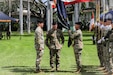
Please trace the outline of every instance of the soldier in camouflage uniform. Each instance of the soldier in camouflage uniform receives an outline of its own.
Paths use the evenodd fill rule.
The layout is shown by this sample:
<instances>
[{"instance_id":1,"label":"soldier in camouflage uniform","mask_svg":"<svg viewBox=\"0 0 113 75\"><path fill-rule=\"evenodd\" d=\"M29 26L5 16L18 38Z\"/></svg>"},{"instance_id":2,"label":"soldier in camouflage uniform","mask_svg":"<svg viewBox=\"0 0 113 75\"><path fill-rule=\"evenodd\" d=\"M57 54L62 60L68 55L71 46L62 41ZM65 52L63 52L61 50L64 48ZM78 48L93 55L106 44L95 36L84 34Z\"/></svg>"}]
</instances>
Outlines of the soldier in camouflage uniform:
<instances>
[{"instance_id":1,"label":"soldier in camouflage uniform","mask_svg":"<svg viewBox=\"0 0 113 75\"><path fill-rule=\"evenodd\" d=\"M104 60L103 64L104 62L104 67L106 68L104 68L106 71L107 65L106 52L106 43L104 42L99 42L99 41L98 39L98 44L102 43L103 51L103 62ZM101 38L105 36L108 30L107 31L106 25L107 27L106 18L104 21L104 27L102 29L102 37ZM101 40L101 39L100 38L100 40Z\"/></svg>"},{"instance_id":2,"label":"soldier in camouflage uniform","mask_svg":"<svg viewBox=\"0 0 113 75\"><path fill-rule=\"evenodd\" d=\"M106 42L106 55L107 63L106 61L107 65L107 69L106 67L107 70L105 71L109 72L110 70L110 56L109 58L110 55L109 48L110 50L109 45L109 41L108 40L104 41ZM106 34L110 31L111 31L112 27L111 25L112 21L111 19L107 19L107 28L108 30Z\"/></svg>"},{"instance_id":3,"label":"soldier in camouflage uniform","mask_svg":"<svg viewBox=\"0 0 113 75\"><path fill-rule=\"evenodd\" d=\"M47 34L45 42L47 46L50 50L50 61L51 71L55 71L55 68L57 72L58 69L59 71L60 61L60 53L62 46L64 43L64 36L61 30L59 29L57 29L57 23L55 22L53 22L53 26L52 29L49 30ZM55 59L54 60L54 58L55 58ZM55 67L56 65L56 68Z\"/></svg>"},{"instance_id":4,"label":"soldier in camouflage uniform","mask_svg":"<svg viewBox=\"0 0 113 75\"><path fill-rule=\"evenodd\" d=\"M103 70L106 70L108 65L107 64L107 51L106 47L107 49L106 42L102 42L103 48L103 52L104 64L105 69ZM108 31L107 26L107 20L105 18L103 30L103 34L102 37L106 37L104 36L106 35Z\"/></svg>"},{"instance_id":5,"label":"soldier in camouflage uniform","mask_svg":"<svg viewBox=\"0 0 113 75\"><path fill-rule=\"evenodd\" d=\"M38 21L37 27L35 31L35 47L37 55L36 60L36 70L37 74L39 72L41 72L40 66L39 66L44 52L44 37L42 27L43 29L44 23L42 19L39 20L41 21Z\"/></svg>"},{"instance_id":6,"label":"soldier in camouflage uniform","mask_svg":"<svg viewBox=\"0 0 113 75\"><path fill-rule=\"evenodd\" d=\"M109 56L109 44L108 40L104 40L106 41L102 41L103 47L103 51L104 53L103 54L104 58L103 56L104 60L105 72L107 73L110 69L109 65L110 65L109 59L110 61ZM110 21L112 20L108 19L106 20L105 21L105 25L103 29L103 35L102 39L100 39L100 42L103 38L104 37L105 37L109 30L111 30L111 22Z\"/></svg>"},{"instance_id":7,"label":"soldier in camouflage uniform","mask_svg":"<svg viewBox=\"0 0 113 75\"><path fill-rule=\"evenodd\" d=\"M101 39L102 37L102 31L101 27L103 24L103 20L99 20L101 21L97 23L95 27L94 34L95 34L97 47L98 56L100 63L100 67L103 67L104 66L103 61L103 53L102 44L101 43L97 43L97 41Z\"/></svg>"},{"instance_id":8,"label":"soldier in camouflage uniform","mask_svg":"<svg viewBox=\"0 0 113 75\"><path fill-rule=\"evenodd\" d=\"M75 57L77 66L77 68L76 72L79 73L80 72L82 68L81 61L81 54L83 47L82 34L82 32L80 28L81 22L77 22L76 24L75 22L75 27L76 31L72 34L70 30L68 31L70 32L68 32L71 39L73 39L74 43L73 45Z\"/></svg>"},{"instance_id":9,"label":"soldier in camouflage uniform","mask_svg":"<svg viewBox=\"0 0 113 75\"><path fill-rule=\"evenodd\" d=\"M104 49L104 45L101 41L101 43L96 43L99 44L101 48L100 49L101 54L100 52L101 56L101 64L100 67L101 65L100 69L104 70L102 69L105 69L105 58L104 57L105 53ZM101 26L100 24L100 27L101 31L100 36L100 40L103 36L104 30L105 25L104 27L104 22L102 18L100 21Z\"/></svg>"},{"instance_id":10,"label":"soldier in camouflage uniform","mask_svg":"<svg viewBox=\"0 0 113 75\"><path fill-rule=\"evenodd\" d=\"M108 62L109 60L108 65L109 69L108 67L108 73L111 75L112 74L113 75L113 26L112 24L112 29L109 31L108 32L104 38L106 40L108 40L108 54L109 52L108 59L109 59Z\"/></svg>"}]
</instances>

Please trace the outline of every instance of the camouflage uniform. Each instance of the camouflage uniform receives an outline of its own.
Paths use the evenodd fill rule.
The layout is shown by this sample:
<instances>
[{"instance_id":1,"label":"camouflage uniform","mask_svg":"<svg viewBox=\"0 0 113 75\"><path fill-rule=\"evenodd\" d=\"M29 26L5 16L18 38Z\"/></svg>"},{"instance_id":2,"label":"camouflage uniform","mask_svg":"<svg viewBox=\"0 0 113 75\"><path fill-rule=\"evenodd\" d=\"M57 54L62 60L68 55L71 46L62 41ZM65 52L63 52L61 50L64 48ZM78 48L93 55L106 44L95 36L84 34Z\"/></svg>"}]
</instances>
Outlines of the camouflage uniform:
<instances>
[{"instance_id":1,"label":"camouflage uniform","mask_svg":"<svg viewBox=\"0 0 113 75\"><path fill-rule=\"evenodd\" d=\"M98 55L100 62L100 66L103 67L103 53L102 44L101 43L97 43L97 41L101 39L102 37L102 30L98 24L96 27L95 25L94 35L95 33L96 38L97 48Z\"/></svg>"},{"instance_id":2,"label":"camouflage uniform","mask_svg":"<svg viewBox=\"0 0 113 75\"><path fill-rule=\"evenodd\" d=\"M73 34L70 32L69 31L69 36L70 36L72 40L73 38L74 44L73 45L75 57L77 66L77 70L78 70L82 68L81 61L81 54L83 47L82 35L82 31L80 29L76 30Z\"/></svg>"},{"instance_id":3,"label":"camouflage uniform","mask_svg":"<svg viewBox=\"0 0 113 75\"><path fill-rule=\"evenodd\" d=\"M109 40L109 48L110 56L109 54L110 62L110 66L109 64L110 70L110 71L113 75L113 30L112 28L111 33L108 40ZM109 33L108 32L108 34L109 34Z\"/></svg>"},{"instance_id":4,"label":"camouflage uniform","mask_svg":"<svg viewBox=\"0 0 113 75\"><path fill-rule=\"evenodd\" d=\"M40 69L39 64L40 66L40 62L42 58L44 51L44 40L43 29L42 31L41 27L37 27L35 31L35 48L37 53L36 62L36 69L39 70ZM40 50L41 47L42 50Z\"/></svg>"},{"instance_id":5,"label":"camouflage uniform","mask_svg":"<svg viewBox=\"0 0 113 75\"><path fill-rule=\"evenodd\" d=\"M107 71L109 70L109 63L110 65L109 60L109 44L108 40L104 40L106 41L102 42L103 46L103 49L104 53L103 54L104 58L103 56L104 60L104 64ZM103 30L103 36L104 38L110 29L111 31L111 28L107 26L105 26Z\"/></svg>"},{"instance_id":6,"label":"camouflage uniform","mask_svg":"<svg viewBox=\"0 0 113 75\"><path fill-rule=\"evenodd\" d=\"M113 36L113 28L112 31L109 27L109 30L104 38L106 41L105 40L106 44L106 47L107 45L106 50L106 55L107 63L106 61L107 67L108 68L106 68L108 72L111 72L112 66L113 68L112 64L112 60L113 56L112 57L112 52L113 46L112 48L113 44L113 38L112 40Z\"/></svg>"},{"instance_id":7,"label":"camouflage uniform","mask_svg":"<svg viewBox=\"0 0 113 75\"><path fill-rule=\"evenodd\" d=\"M104 63L105 65L104 60L104 48L102 42L100 44L101 49L100 47L100 54L101 66L104 67ZM103 36L103 31L104 25L101 25L100 28L100 40Z\"/></svg>"},{"instance_id":8,"label":"camouflage uniform","mask_svg":"<svg viewBox=\"0 0 113 75\"><path fill-rule=\"evenodd\" d=\"M108 61L107 64L108 62L108 71L109 73L113 73L113 29L109 31L108 32L104 38L104 40L105 38L108 42L107 46L108 44L107 52L108 50L107 54L108 52L108 59L107 57Z\"/></svg>"},{"instance_id":9,"label":"camouflage uniform","mask_svg":"<svg viewBox=\"0 0 113 75\"><path fill-rule=\"evenodd\" d=\"M56 69L59 68L60 62L60 53L62 46L61 44L64 44L64 36L61 30L57 29L57 30L52 29L48 31L45 42L48 47L50 50L50 64L51 68L54 68L54 62L57 62L55 63L56 65ZM54 58L55 56L55 60Z\"/></svg>"},{"instance_id":10,"label":"camouflage uniform","mask_svg":"<svg viewBox=\"0 0 113 75\"><path fill-rule=\"evenodd\" d=\"M107 66L107 61L106 57L107 59L106 54L106 43L104 42L102 42L103 48L103 52L104 64L105 69ZM104 25L103 32L103 37L106 35L107 31L106 29L105 31L105 27Z\"/></svg>"}]
</instances>

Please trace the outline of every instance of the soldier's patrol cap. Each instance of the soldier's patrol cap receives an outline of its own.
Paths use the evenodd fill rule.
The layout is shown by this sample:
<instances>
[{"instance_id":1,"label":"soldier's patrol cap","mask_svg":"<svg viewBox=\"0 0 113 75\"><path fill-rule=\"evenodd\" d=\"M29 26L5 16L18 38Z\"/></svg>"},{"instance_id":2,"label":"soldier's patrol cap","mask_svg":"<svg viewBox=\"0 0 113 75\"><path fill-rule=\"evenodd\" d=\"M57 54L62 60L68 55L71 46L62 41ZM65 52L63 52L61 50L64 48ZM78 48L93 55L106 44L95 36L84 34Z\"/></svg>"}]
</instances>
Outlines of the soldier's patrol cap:
<instances>
[{"instance_id":1,"label":"soldier's patrol cap","mask_svg":"<svg viewBox=\"0 0 113 75\"><path fill-rule=\"evenodd\" d=\"M41 19L37 20L37 23L44 23L44 21L41 17Z\"/></svg>"},{"instance_id":2,"label":"soldier's patrol cap","mask_svg":"<svg viewBox=\"0 0 113 75\"><path fill-rule=\"evenodd\" d=\"M80 25L81 27L82 23L81 22L77 22L74 24Z\"/></svg>"}]
</instances>

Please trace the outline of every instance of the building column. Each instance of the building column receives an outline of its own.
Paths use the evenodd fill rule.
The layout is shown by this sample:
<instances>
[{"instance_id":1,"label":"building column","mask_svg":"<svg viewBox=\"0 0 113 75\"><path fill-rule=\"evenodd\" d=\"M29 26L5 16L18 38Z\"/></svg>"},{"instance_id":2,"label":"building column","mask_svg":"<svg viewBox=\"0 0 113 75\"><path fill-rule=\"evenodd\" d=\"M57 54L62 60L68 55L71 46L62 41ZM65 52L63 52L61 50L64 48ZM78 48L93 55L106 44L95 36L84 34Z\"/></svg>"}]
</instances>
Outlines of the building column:
<instances>
[{"instance_id":1,"label":"building column","mask_svg":"<svg viewBox=\"0 0 113 75\"><path fill-rule=\"evenodd\" d=\"M86 2L86 8L89 8L89 2Z\"/></svg>"},{"instance_id":2,"label":"building column","mask_svg":"<svg viewBox=\"0 0 113 75\"><path fill-rule=\"evenodd\" d=\"M9 0L9 17L11 17L11 8L12 8L11 4L11 0ZM9 30L11 33L11 23L9 23Z\"/></svg>"},{"instance_id":3,"label":"building column","mask_svg":"<svg viewBox=\"0 0 113 75\"><path fill-rule=\"evenodd\" d=\"M30 0L28 0L28 5L27 18L27 26L28 34L30 34L31 33L30 28L31 21L30 20Z\"/></svg>"},{"instance_id":4,"label":"building column","mask_svg":"<svg viewBox=\"0 0 113 75\"><path fill-rule=\"evenodd\" d=\"M75 22L78 22L79 20L79 10L80 12L79 8L80 8L78 3L74 5L74 14L72 15L73 17L72 16L73 24L73 31L75 31L75 26L74 28Z\"/></svg>"},{"instance_id":5,"label":"building column","mask_svg":"<svg viewBox=\"0 0 113 75\"><path fill-rule=\"evenodd\" d=\"M75 4L74 8L74 12L75 22L78 22L79 20L79 11L78 7L79 7L78 3L76 4Z\"/></svg>"},{"instance_id":6,"label":"building column","mask_svg":"<svg viewBox=\"0 0 113 75\"><path fill-rule=\"evenodd\" d=\"M47 31L51 30L50 29L50 0L47 0L47 20L46 18L47 22L46 21L47 25L46 23L47 26Z\"/></svg>"},{"instance_id":7,"label":"building column","mask_svg":"<svg viewBox=\"0 0 113 75\"><path fill-rule=\"evenodd\" d=\"M113 0L109 0L109 8L113 10Z\"/></svg>"},{"instance_id":8,"label":"building column","mask_svg":"<svg viewBox=\"0 0 113 75\"><path fill-rule=\"evenodd\" d=\"M20 26L20 34L23 35L23 0L20 0L20 10L19 14Z\"/></svg>"}]
</instances>

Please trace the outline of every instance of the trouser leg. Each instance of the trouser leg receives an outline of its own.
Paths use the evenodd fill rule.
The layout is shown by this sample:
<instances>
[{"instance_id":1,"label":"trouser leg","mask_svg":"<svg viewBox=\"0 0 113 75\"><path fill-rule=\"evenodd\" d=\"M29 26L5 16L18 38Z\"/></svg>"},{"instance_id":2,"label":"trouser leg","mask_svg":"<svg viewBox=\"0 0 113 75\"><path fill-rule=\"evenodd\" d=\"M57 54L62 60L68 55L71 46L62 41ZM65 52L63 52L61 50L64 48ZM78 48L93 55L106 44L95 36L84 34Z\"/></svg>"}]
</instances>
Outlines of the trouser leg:
<instances>
[{"instance_id":1,"label":"trouser leg","mask_svg":"<svg viewBox=\"0 0 113 75\"><path fill-rule=\"evenodd\" d=\"M110 50L109 46L109 42L106 42L106 67L107 71L110 71L110 55L109 48Z\"/></svg>"},{"instance_id":2,"label":"trouser leg","mask_svg":"<svg viewBox=\"0 0 113 75\"><path fill-rule=\"evenodd\" d=\"M95 36L93 34L92 37L93 44L95 44Z\"/></svg>"},{"instance_id":3,"label":"trouser leg","mask_svg":"<svg viewBox=\"0 0 113 75\"><path fill-rule=\"evenodd\" d=\"M82 68L81 61L81 53L82 49L74 49L75 58L77 66L77 69L81 69Z\"/></svg>"},{"instance_id":4,"label":"trouser leg","mask_svg":"<svg viewBox=\"0 0 113 75\"><path fill-rule=\"evenodd\" d=\"M80 69L82 67L81 64L81 53L76 53L75 55L77 67L77 69Z\"/></svg>"},{"instance_id":5,"label":"trouser leg","mask_svg":"<svg viewBox=\"0 0 113 75\"><path fill-rule=\"evenodd\" d=\"M40 68L40 66L39 66L44 52L44 50L39 51L41 50L37 50L36 53L37 51L36 63L36 69L39 70Z\"/></svg>"},{"instance_id":6,"label":"trouser leg","mask_svg":"<svg viewBox=\"0 0 113 75\"><path fill-rule=\"evenodd\" d=\"M56 50L52 49L50 51L50 64L51 68L54 68L54 64L55 60L54 61L55 57L55 51Z\"/></svg>"},{"instance_id":7,"label":"trouser leg","mask_svg":"<svg viewBox=\"0 0 113 75\"><path fill-rule=\"evenodd\" d=\"M101 54L101 66L104 67L104 60L103 55L104 57L103 52L103 48L101 44L101 50L100 48Z\"/></svg>"},{"instance_id":8,"label":"trouser leg","mask_svg":"<svg viewBox=\"0 0 113 75\"><path fill-rule=\"evenodd\" d=\"M57 50L56 53L56 68L59 68L60 64L60 50Z\"/></svg>"},{"instance_id":9,"label":"trouser leg","mask_svg":"<svg viewBox=\"0 0 113 75\"><path fill-rule=\"evenodd\" d=\"M97 48L98 56L100 63L101 68L103 66L103 62L102 58L103 60L102 56L102 52L101 45L97 44Z\"/></svg>"},{"instance_id":10,"label":"trouser leg","mask_svg":"<svg viewBox=\"0 0 113 75\"><path fill-rule=\"evenodd\" d=\"M113 74L113 50L112 48L111 57L111 71Z\"/></svg>"},{"instance_id":11,"label":"trouser leg","mask_svg":"<svg viewBox=\"0 0 113 75\"><path fill-rule=\"evenodd\" d=\"M113 43L111 41L109 44L109 51L108 49L109 55L109 67L108 65L109 69L109 73L113 73Z\"/></svg>"},{"instance_id":12,"label":"trouser leg","mask_svg":"<svg viewBox=\"0 0 113 75\"><path fill-rule=\"evenodd\" d=\"M105 63L105 68L107 68L107 61L106 50L105 52L105 57L104 55Z\"/></svg>"},{"instance_id":13,"label":"trouser leg","mask_svg":"<svg viewBox=\"0 0 113 75\"><path fill-rule=\"evenodd\" d=\"M106 64L106 59L107 61L106 56L106 46L103 45L103 52L104 64L105 69L107 67Z\"/></svg>"}]
</instances>

